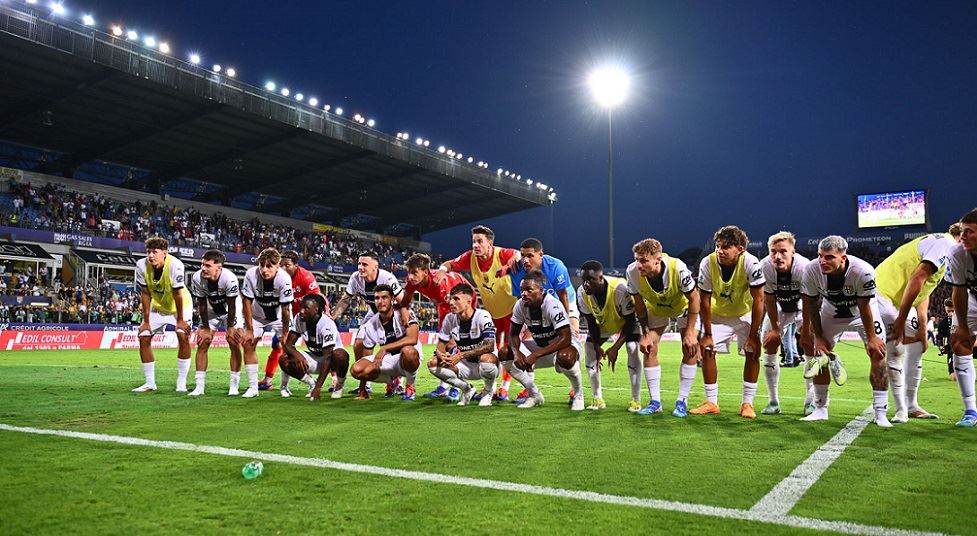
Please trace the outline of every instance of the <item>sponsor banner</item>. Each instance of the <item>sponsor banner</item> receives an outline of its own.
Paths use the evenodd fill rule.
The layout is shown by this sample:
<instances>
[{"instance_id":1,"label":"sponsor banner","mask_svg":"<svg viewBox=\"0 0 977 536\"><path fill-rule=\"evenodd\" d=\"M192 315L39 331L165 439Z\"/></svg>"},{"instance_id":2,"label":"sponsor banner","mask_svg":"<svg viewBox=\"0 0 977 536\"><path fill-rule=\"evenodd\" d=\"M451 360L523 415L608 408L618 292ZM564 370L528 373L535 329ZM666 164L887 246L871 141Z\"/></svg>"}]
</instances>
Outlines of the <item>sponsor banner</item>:
<instances>
[{"instance_id":1,"label":"sponsor banner","mask_svg":"<svg viewBox=\"0 0 977 536\"><path fill-rule=\"evenodd\" d=\"M676 332L670 332L662 335L661 340L664 341L681 342L681 334ZM860 335L856 332L847 331L842 334L841 340L848 341L860 341Z\"/></svg>"},{"instance_id":2,"label":"sponsor banner","mask_svg":"<svg viewBox=\"0 0 977 536\"><path fill-rule=\"evenodd\" d=\"M0 348L7 351L16 350L53 350L86 349L97 348L100 334L86 331L6 331L0 332Z\"/></svg>"}]
</instances>

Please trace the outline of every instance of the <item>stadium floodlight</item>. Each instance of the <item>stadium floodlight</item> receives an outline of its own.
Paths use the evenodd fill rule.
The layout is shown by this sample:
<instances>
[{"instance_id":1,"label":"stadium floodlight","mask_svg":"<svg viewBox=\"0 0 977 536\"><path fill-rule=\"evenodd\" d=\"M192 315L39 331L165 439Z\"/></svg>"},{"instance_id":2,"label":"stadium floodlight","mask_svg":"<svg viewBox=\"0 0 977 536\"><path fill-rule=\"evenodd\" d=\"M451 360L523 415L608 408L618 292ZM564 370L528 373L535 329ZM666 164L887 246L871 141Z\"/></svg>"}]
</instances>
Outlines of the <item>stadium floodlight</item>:
<instances>
[{"instance_id":1,"label":"stadium floodlight","mask_svg":"<svg viewBox=\"0 0 977 536\"><path fill-rule=\"evenodd\" d=\"M331 110L331 105L327 104L323 106L323 110L327 112Z\"/></svg>"},{"instance_id":2,"label":"stadium floodlight","mask_svg":"<svg viewBox=\"0 0 977 536\"><path fill-rule=\"evenodd\" d=\"M424 140L423 145L425 147L429 147L430 145L430 140Z\"/></svg>"},{"instance_id":3,"label":"stadium floodlight","mask_svg":"<svg viewBox=\"0 0 977 536\"><path fill-rule=\"evenodd\" d=\"M217 73L221 72L222 68L222 66L218 64L214 64L216 65L213 65L212 70L213 72Z\"/></svg>"},{"instance_id":4,"label":"stadium floodlight","mask_svg":"<svg viewBox=\"0 0 977 536\"><path fill-rule=\"evenodd\" d=\"M282 88L280 92L281 95L286 97L290 95L290 90L287 88Z\"/></svg>"},{"instance_id":5,"label":"stadium floodlight","mask_svg":"<svg viewBox=\"0 0 977 536\"><path fill-rule=\"evenodd\" d=\"M556 193L555 192L551 192L548 196L549 201L554 202L556 201L557 197Z\"/></svg>"},{"instance_id":6,"label":"stadium floodlight","mask_svg":"<svg viewBox=\"0 0 977 536\"><path fill-rule=\"evenodd\" d=\"M122 28L118 25L113 25L111 29L111 32L113 36L117 37L121 37L124 33Z\"/></svg>"},{"instance_id":7,"label":"stadium floodlight","mask_svg":"<svg viewBox=\"0 0 977 536\"><path fill-rule=\"evenodd\" d=\"M338 106L335 110L336 115L343 115L343 108L339 107Z\"/></svg>"},{"instance_id":8,"label":"stadium floodlight","mask_svg":"<svg viewBox=\"0 0 977 536\"><path fill-rule=\"evenodd\" d=\"M267 81L264 87L268 91L275 91L276 87L276 84L272 81Z\"/></svg>"},{"instance_id":9,"label":"stadium floodlight","mask_svg":"<svg viewBox=\"0 0 977 536\"><path fill-rule=\"evenodd\" d=\"M314 97L311 97L308 102L309 102L309 105L314 106L318 106L318 99Z\"/></svg>"},{"instance_id":10,"label":"stadium floodlight","mask_svg":"<svg viewBox=\"0 0 977 536\"><path fill-rule=\"evenodd\" d=\"M508 170L504 171L504 177L508 177L510 176L510 172Z\"/></svg>"},{"instance_id":11,"label":"stadium floodlight","mask_svg":"<svg viewBox=\"0 0 977 536\"><path fill-rule=\"evenodd\" d=\"M129 30L126 35L128 40L137 40L139 36L137 32L134 30Z\"/></svg>"},{"instance_id":12,"label":"stadium floodlight","mask_svg":"<svg viewBox=\"0 0 977 536\"><path fill-rule=\"evenodd\" d=\"M37 0L26 0L27 4L33 5L37 3Z\"/></svg>"},{"instance_id":13,"label":"stadium floodlight","mask_svg":"<svg viewBox=\"0 0 977 536\"><path fill-rule=\"evenodd\" d=\"M471 162L472 164L474 160L473 157L468 157L467 161L470 165Z\"/></svg>"},{"instance_id":14,"label":"stadium floodlight","mask_svg":"<svg viewBox=\"0 0 977 536\"><path fill-rule=\"evenodd\" d=\"M236 69L232 67L226 68L226 72L227 76L232 78L236 77Z\"/></svg>"},{"instance_id":15,"label":"stadium floodlight","mask_svg":"<svg viewBox=\"0 0 977 536\"><path fill-rule=\"evenodd\" d=\"M163 43L160 43L158 48L160 52L164 53L165 54L169 54L171 50L169 45L165 42L161 42Z\"/></svg>"},{"instance_id":16,"label":"stadium floodlight","mask_svg":"<svg viewBox=\"0 0 977 536\"><path fill-rule=\"evenodd\" d=\"M515 176L516 180L521 180L521 174Z\"/></svg>"},{"instance_id":17,"label":"stadium floodlight","mask_svg":"<svg viewBox=\"0 0 977 536\"><path fill-rule=\"evenodd\" d=\"M622 104L627 97L630 86L630 77L624 69L619 66L609 65L597 69L591 72L588 77L587 82L595 101L601 106L607 109L608 119L608 267L614 267L614 238L613 233L614 227L613 204L613 156L612 133L612 112L614 108Z\"/></svg>"},{"instance_id":18,"label":"stadium floodlight","mask_svg":"<svg viewBox=\"0 0 977 536\"><path fill-rule=\"evenodd\" d=\"M62 16L66 14L66 9L63 4L64 3L58 2L51 2L49 6L52 13L53 14L58 16Z\"/></svg>"},{"instance_id":19,"label":"stadium floodlight","mask_svg":"<svg viewBox=\"0 0 977 536\"><path fill-rule=\"evenodd\" d=\"M549 187L549 192L553 192L554 190L554 188L553 187Z\"/></svg>"},{"instance_id":20,"label":"stadium floodlight","mask_svg":"<svg viewBox=\"0 0 977 536\"><path fill-rule=\"evenodd\" d=\"M502 168L498 168L497 173L498 176L501 176L503 172L503 170Z\"/></svg>"},{"instance_id":21,"label":"stadium floodlight","mask_svg":"<svg viewBox=\"0 0 977 536\"><path fill-rule=\"evenodd\" d=\"M304 100L304 96L302 93L298 93L295 95L295 99L300 102Z\"/></svg>"},{"instance_id":22,"label":"stadium floodlight","mask_svg":"<svg viewBox=\"0 0 977 536\"><path fill-rule=\"evenodd\" d=\"M359 122L361 118L361 115L358 113L353 116L353 120Z\"/></svg>"},{"instance_id":23,"label":"stadium floodlight","mask_svg":"<svg viewBox=\"0 0 977 536\"><path fill-rule=\"evenodd\" d=\"M201 61L201 56L197 53L191 53L189 57L190 63L195 65L199 65Z\"/></svg>"},{"instance_id":24,"label":"stadium floodlight","mask_svg":"<svg viewBox=\"0 0 977 536\"><path fill-rule=\"evenodd\" d=\"M374 127L376 123L374 119L368 119L367 122L367 126L372 128L373 127Z\"/></svg>"},{"instance_id":25,"label":"stadium floodlight","mask_svg":"<svg viewBox=\"0 0 977 536\"><path fill-rule=\"evenodd\" d=\"M92 15L88 14L84 14L82 17L82 21L83 25L88 26L93 26L95 23L94 17Z\"/></svg>"},{"instance_id":26,"label":"stadium floodlight","mask_svg":"<svg viewBox=\"0 0 977 536\"><path fill-rule=\"evenodd\" d=\"M533 182L532 179L527 179L527 185L532 186Z\"/></svg>"},{"instance_id":27,"label":"stadium floodlight","mask_svg":"<svg viewBox=\"0 0 977 536\"><path fill-rule=\"evenodd\" d=\"M402 138L405 140L409 140L410 139L410 135L409 133L405 131L403 134Z\"/></svg>"},{"instance_id":28,"label":"stadium floodlight","mask_svg":"<svg viewBox=\"0 0 977 536\"><path fill-rule=\"evenodd\" d=\"M417 145L423 145L424 140L420 137L417 137L415 141Z\"/></svg>"},{"instance_id":29,"label":"stadium floodlight","mask_svg":"<svg viewBox=\"0 0 977 536\"><path fill-rule=\"evenodd\" d=\"M445 152L446 154L446 147L442 145L440 145L437 149L438 153L444 154Z\"/></svg>"},{"instance_id":30,"label":"stadium floodlight","mask_svg":"<svg viewBox=\"0 0 977 536\"><path fill-rule=\"evenodd\" d=\"M155 48L157 43L154 37L150 36L146 36L143 41L145 46L149 47L150 48Z\"/></svg>"}]
</instances>

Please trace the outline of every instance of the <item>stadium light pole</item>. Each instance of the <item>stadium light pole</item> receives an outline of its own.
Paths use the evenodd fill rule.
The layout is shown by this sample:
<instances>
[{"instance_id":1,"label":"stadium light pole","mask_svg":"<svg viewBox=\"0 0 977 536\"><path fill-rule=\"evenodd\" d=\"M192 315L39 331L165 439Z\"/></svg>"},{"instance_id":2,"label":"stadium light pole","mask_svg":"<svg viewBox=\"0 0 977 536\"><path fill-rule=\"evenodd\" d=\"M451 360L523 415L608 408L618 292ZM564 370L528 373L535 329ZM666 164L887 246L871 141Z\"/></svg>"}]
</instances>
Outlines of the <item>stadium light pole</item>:
<instances>
[{"instance_id":1,"label":"stadium light pole","mask_svg":"<svg viewBox=\"0 0 977 536\"><path fill-rule=\"evenodd\" d=\"M618 66L605 66L592 71L588 77L587 82L596 103L607 110L608 126L608 268L614 268L614 224L613 201L613 110L624 102L627 96L630 85L630 78L627 72Z\"/></svg>"}]
</instances>

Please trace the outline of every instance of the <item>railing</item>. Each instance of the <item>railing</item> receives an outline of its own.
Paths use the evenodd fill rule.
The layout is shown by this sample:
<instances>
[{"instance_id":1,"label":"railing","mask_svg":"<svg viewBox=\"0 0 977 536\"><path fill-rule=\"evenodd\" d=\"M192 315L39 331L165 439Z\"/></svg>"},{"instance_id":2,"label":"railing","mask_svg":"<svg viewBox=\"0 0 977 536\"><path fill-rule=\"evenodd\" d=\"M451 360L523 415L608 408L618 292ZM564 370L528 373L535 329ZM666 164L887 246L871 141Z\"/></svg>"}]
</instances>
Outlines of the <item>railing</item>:
<instances>
[{"instance_id":1,"label":"railing","mask_svg":"<svg viewBox=\"0 0 977 536\"><path fill-rule=\"evenodd\" d=\"M541 205L553 204L548 193L522 182L500 177L495 173L474 167L464 161L440 155L437 151L420 146L410 140L403 140L353 121L209 70L113 35L66 20L50 20L42 17L32 9L0 4L0 33L5 33L82 58L117 70L273 120L317 133L448 176L473 183Z\"/></svg>"}]
</instances>

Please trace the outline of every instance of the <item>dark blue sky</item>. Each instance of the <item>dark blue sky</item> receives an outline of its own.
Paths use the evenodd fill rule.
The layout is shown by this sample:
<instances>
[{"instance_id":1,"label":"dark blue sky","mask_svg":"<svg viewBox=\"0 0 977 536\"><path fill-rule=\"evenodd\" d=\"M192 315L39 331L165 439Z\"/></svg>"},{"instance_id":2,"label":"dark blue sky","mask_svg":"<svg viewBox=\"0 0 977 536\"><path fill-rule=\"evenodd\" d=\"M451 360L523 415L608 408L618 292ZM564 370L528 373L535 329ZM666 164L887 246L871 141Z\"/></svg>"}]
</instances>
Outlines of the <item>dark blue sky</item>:
<instances>
[{"instance_id":1,"label":"dark blue sky","mask_svg":"<svg viewBox=\"0 0 977 536\"><path fill-rule=\"evenodd\" d=\"M607 127L605 113L594 107L583 81L590 67L607 59L619 61L637 75L631 97L615 115L616 264L626 264L632 243L646 236L658 237L672 253L704 244L719 225L738 224L759 240L784 227L802 236L855 231L854 193L918 187L931 189L932 228L941 229L977 203L977 3L973 2L444 2L128 2L113 0L65 0L74 15L90 8L102 26L114 20L169 41L177 51L200 50L206 64L235 65L242 79L260 86L266 79L378 120L378 127L389 133L405 130L527 176L536 177L557 189L559 204L486 221L498 232L498 244L516 246L526 235L542 238L547 250L575 266L587 258L606 259L606 191ZM467 247L469 226L427 235L437 250L452 254Z\"/></svg>"}]
</instances>

